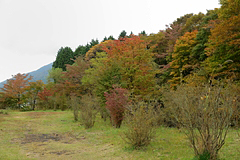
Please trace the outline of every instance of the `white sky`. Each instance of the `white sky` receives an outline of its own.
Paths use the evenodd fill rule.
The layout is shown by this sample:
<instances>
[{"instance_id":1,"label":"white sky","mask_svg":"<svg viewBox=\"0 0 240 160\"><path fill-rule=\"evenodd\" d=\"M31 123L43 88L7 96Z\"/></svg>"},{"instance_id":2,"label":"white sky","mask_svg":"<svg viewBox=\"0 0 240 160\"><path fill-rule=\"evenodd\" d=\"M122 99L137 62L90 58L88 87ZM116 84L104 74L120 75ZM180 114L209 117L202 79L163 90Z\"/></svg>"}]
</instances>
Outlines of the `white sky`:
<instances>
[{"instance_id":1,"label":"white sky","mask_svg":"<svg viewBox=\"0 0 240 160\"><path fill-rule=\"evenodd\" d=\"M206 13L207 8L208 10L220 7L218 0L0 0L0 82L5 80L18 73L27 73L35 70L54 61L56 57L59 48L67 46L71 47L73 51L80 45L84 45L92 39L97 39L102 42L103 37L113 35L116 39L123 29L129 34L132 30L135 35L144 30L148 33L156 33L160 30L165 29L165 25L169 24L178 18L188 13L197 13L201 12Z\"/></svg>"}]
</instances>

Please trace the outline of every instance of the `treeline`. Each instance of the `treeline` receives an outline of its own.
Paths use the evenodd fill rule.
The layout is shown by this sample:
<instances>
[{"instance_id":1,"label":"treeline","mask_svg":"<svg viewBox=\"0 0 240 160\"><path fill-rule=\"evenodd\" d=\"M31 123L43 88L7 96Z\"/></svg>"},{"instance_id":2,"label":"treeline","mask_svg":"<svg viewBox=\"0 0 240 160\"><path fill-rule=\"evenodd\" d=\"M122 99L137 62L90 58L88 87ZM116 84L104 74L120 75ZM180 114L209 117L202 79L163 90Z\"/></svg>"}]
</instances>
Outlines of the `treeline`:
<instances>
[{"instance_id":1,"label":"treeline","mask_svg":"<svg viewBox=\"0 0 240 160\"><path fill-rule=\"evenodd\" d=\"M208 153L214 159L217 155L217 151L223 146L225 138L223 135L230 125L235 126L239 122L240 98L240 89L239 85L240 71L240 0L220 0L222 6L218 9L210 10L205 14L186 14L165 27L167 28L154 34L147 34L143 31L137 35L132 34L128 35L124 30L116 40L113 36L105 37L103 41L93 40L85 46L80 45L74 52L70 47L60 48L52 69L49 73L49 83L44 85L39 82L35 84L27 82L26 75L15 75L15 79L9 80L0 93L2 106L14 107L21 107L21 105L31 104L34 110L36 103L39 109L73 109L75 121L80 119L86 128L93 127L97 112L106 121L109 116L115 128L120 128L122 121L126 120L130 126L130 131L126 138L136 147L149 144L153 126L162 125L178 127L183 126L187 129L189 137L197 155ZM149 137L142 142L142 137L137 137L138 131ZM201 144L207 143L199 147L195 142L202 140ZM210 136L216 137L205 140ZM195 133L196 126L199 132ZM209 129L213 131L210 134Z\"/></svg>"}]
</instances>

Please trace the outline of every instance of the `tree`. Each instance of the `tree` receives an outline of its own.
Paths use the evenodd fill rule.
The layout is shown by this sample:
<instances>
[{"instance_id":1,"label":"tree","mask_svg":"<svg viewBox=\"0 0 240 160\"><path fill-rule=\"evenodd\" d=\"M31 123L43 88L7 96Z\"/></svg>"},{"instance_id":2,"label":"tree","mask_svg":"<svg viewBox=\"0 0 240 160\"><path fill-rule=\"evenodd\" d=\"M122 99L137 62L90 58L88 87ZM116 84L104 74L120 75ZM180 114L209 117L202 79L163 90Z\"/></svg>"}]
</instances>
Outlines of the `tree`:
<instances>
[{"instance_id":1,"label":"tree","mask_svg":"<svg viewBox=\"0 0 240 160\"><path fill-rule=\"evenodd\" d=\"M181 84L183 80L183 77L187 76L192 70L198 66L199 66L199 64L198 60L193 57L192 52L193 47L196 45L196 41L195 39L198 32L199 31L195 31L191 32L188 32L183 35L179 40L178 39L174 48L174 52L172 56L173 59L171 63L170 62L171 70L171 74L173 77L169 82L171 83L172 87L174 87L178 84Z\"/></svg>"},{"instance_id":2,"label":"tree","mask_svg":"<svg viewBox=\"0 0 240 160\"><path fill-rule=\"evenodd\" d=\"M53 88L55 86L51 84L53 83L50 83L46 85L43 90L38 93L39 101L40 99L39 105L44 109L56 109L52 106L54 106L53 97L53 96L55 92Z\"/></svg>"},{"instance_id":3,"label":"tree","mask_svg":"<svg viewBox=\"0 0 240 160\"><path fill-rule=\"evenodd\" d=\"M144 30L140 32L140 35L145 36L147 36L147 32L146 34L145 30Z\"/></svg>"},{"instance_id":4,"label":"tree","mask_svg":"<svg viewBox=\"0 0 240 160\"><path fill-rule=\"evenodd\" d=\"M234 15L227 19L217 20L211 22L211 35L209 38L205 51L208 57L204 64L206 69L211 76L216 79L227 77L233 79L237 80L240 73L240 47L239 49L240 43L240 15L236 16Z\"/></svg>"},{"instance_id":5,"label":"tree","mask_svg":"<svg viewBox=\"0 0 240 160\"><path fill-rule=\"evenodd\" d=\"M63 79L64 77L65 81L58 85L62 86L59 88L64 88L64 89L68 95L72 95L73 94L76 96L80 96L85 93L83 92L86 90L82 84L82 79L85 74L85 70L89 68L89 63L85 60L83 56L80 56L76 58L73 65L67 65L67 71L63 73Z\"/></svg>"},{"instance_id":6,"label":"tree","mask_svg":"<svg viewBox=\"0 0 240 160\"><path fill-rule=\"evenodd\" d=\"M105 92L109 92L111 90L113 85L120 85L121 87L121 78L120 67L117 62L113 62L113 64L109 62L107 63L107 54L104 52L97 52L95 58L90 59L90 65L91 67L86 70L85 73L84 77L82 78L82 82L86 89L87 87L91 92L91 93L95 95L99 98L100 104L99 110L103 119L104 118L105 121L106 119L109 115L105 107L106 103L106 99L104 95Z\"/></svg>"},{"instance_id":7,"label":"tree","mask_svg":"<svg viewBox=\"0 0 240 160\"><path fill-rule=\"evenodd\" d=\"M72 64L74 63L73 58L74 60L74 54L71 48L69 47L64 47L66 48L61 47L58 52L56 59L53 63L53 68L60 68L64 71L66 71L66 64Z\"/></svg>"},{"instance_id":8,"label":"tree","mask_svg":"<svg viewBox=\"0 0 240 160\"><path fill-rule=\"evenodd\" d=\"M80 45L75 49L74 53L74 57L77 57L82 55L83 57L87 52L88 51L86 46Z\"/></svg>"},{"instance_id":9,"label":"tree","mask_svg":"<svg viewBox=\"0 0 240 160\"><path fill-rule=\"evenodd\" d=\"M27 90L26 96L29 100L30 104L32 108L32 110L34 110L36 106L38 98L38 93L42 91L44 86L44 83L40 80L39 80L35 82L29 82L29 86L26 87L26 92Z\"/></svg>"},{"instance_id":10,"label":"tree","mask_svg":"<svg viewBox=\"0 0 240 160\"><path fill-rule=\"evenodd\" d=\"M211 25L208 24L210 20L211 21L218 19L217 10L210 10L202 19L202 23L199 25L203 27L199 29L199 31L196 36L197 45L193 48L192 53L193 51L193 57L200 60L200 61L204 61L207 57L205 50L207 42L208 42L209 36L211 35L210 28L211 30Z\"/></svg>"},{"instance_id":11,"label":"tree","mask_svg":"<svg viewBox=\"0 0 240 160\"><path fill-rule=\"evenodd\" d=\"M99 44L99 43L98 39L94 40L93 38L90 43L90 48L98 44Z\"/></svg>"},{"instance_id":12,"label":"tree","mask_svg":"<svg viewBox=\"0 0 240 160\"><path fill-rule=\"evenodd\" d=\"M91 47L90 49L86 54L86 59L89 60L96 57L97 52L103 52L103 48L106 47L110 47L109 43L110 44L113 43L113 40L107 40L103 42L102 42L99 44L97 44Z\"/></svg>"},{"instance_id":13,"label":"tree","mask_svg":"<svg viewBox=\"0 0 240 160\"><path fill-rule=\"evenodd\" d=\"M12 77L14 78L7 80L7 82L2 89L3 93L4 91L3 99L8 101L12 104L11 105L17 106L20 110L21 105L23 105L26 101L25 102L26 98L25 100L26 89L30 80L32 79L32 76L28 77L30 76L27 74L21 74L19 73L16 75Z\"/></svg>"},{"instance_id":14,"label":"tree","mask_svg":"<svg viewBox=\"0 0 240 160\"><path fill-rule=\"evenodd\" d=\"M219 15L220 19L227 19L233 16L238 16L240 13L240 0L220 0L220 4L222 5L219 11Z\"/></svg>"},{"instance_id":15,"label":"tree","mask_svg":"<svg viewBox=\"0 0 240 160\"><path fill-rule=\"evenodd\" d=\"M202 26L201 27L203 17L205 16L204 14L200 12L199 14L192 15L191 17L187 19L186 23L183 27L183 33L195 31L193 30L199 30Z\"/></svg>"},{"instance_id":16,"label":"tree","mask_svg":"<svg viewBox=\"0 0 240 160\"><path fill-rule=\"evenodd\" d=\"M115 40L115 38L111 35L110 35L107 40Z\"/></svg>"},{"instance_id":17,"label":"tree","mask_svg":"<svg viewBox=\"0 0 240 160\"><path fill-rule=\"evenodd\" d=\"M105 47L104 50L107 53L108 57L107 64L105 64L109 67L113 62L117 62L119 65L122 78L121 81L125 86L122 87L125 88L131 92L132 94L141 95L143 96L150 93L154 88L156 84L156 80L155 78L156 72L155 65L154 61L152 52L151 54L151 49L147 49L147 47L148 43L143 40L141 40L139 36L132 36L131 38L127 38L120 40L115 40L114 43L110 44L109 48Z\"/></svg>"},{"instance_id":18,"label":"tree","mask_svg":"<svg viewBox=\"0 0 240 160\"><path fill-rule=\"evenodd\" d=\"M62 68L53 68L47 72L49 72L49 73L47 78L49 83L50 82L53 81L55 83L59 83L63 81L63 73L62 75L63 71Z\"/></svg>"},{"instance_id":19,"label":"tree","mask_svg":"<svg viewBox=\"0 0 240 160\"><path fill-rule=\"evenodd\" d=\"M120 41L121 38L125 38L127 35L127 33L124 29L120 34L118 38Z\"/></svg>"}]
</instances>

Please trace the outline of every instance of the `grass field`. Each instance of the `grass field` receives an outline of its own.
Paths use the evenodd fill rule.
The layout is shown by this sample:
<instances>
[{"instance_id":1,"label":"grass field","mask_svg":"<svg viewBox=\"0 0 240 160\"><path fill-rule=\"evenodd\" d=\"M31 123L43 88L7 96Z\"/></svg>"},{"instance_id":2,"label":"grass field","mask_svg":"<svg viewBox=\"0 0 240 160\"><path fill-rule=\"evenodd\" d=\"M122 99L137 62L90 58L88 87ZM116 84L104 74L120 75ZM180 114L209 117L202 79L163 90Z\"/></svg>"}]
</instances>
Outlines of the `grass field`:
<instances>
[{"instance_id":1,"label":"grass field","mask_svg":"<svg viewBox=\"0 0 240 160\"><path fill-rule=\"evenodd\" d=\"M36 112L9 112L9 115L0 114L0 160L14 160L37 159L51 160L56 159L69 160L73 159L84 160L101 159L112 160L124 159L143 160L147 159L151 160L160 159L193 159L194 155L193 150L191 149L184 133L175 128L171 128L159 127L157 130L157 137L153 141L150 146L142 150L134 150L122 140L121 135L126 129L124 122L120 129L111 128L110 122L104 122L98 116L94 128L86 130L83 127L80 122L74 122L72 112L68 111L38 111ZM230 130L225 144L219 153L220 159L231 160L237 160L240 156L240 137L235 130Z\"/></svg>"}]
</instances>

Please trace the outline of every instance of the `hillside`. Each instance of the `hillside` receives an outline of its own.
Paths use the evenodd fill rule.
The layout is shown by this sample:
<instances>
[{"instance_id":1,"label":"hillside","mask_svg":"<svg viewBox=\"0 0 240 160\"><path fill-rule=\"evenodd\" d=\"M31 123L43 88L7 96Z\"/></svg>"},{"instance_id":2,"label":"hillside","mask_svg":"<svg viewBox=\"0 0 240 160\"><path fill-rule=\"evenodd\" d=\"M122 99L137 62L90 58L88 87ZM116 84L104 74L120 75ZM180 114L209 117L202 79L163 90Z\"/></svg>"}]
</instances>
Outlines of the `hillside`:
<instances>
[{"instance_id":1,"label":"hillside","mask_svg":"<svg viewBox=\"0 0 240 160\"><path fill-rule=\"evenodd\" d=\"M33 76L33 80L32 81L42 80L44 83L48 83L47 82L48 71L52 68L52 64L54 63L50 63L50 64L44 66L35 71L33 71L26 74L28 74L32 76ZM0 83L0 88L2 88L4 84L5 84L7 80L4 81Z\"/></svg>"}]
</instances>

